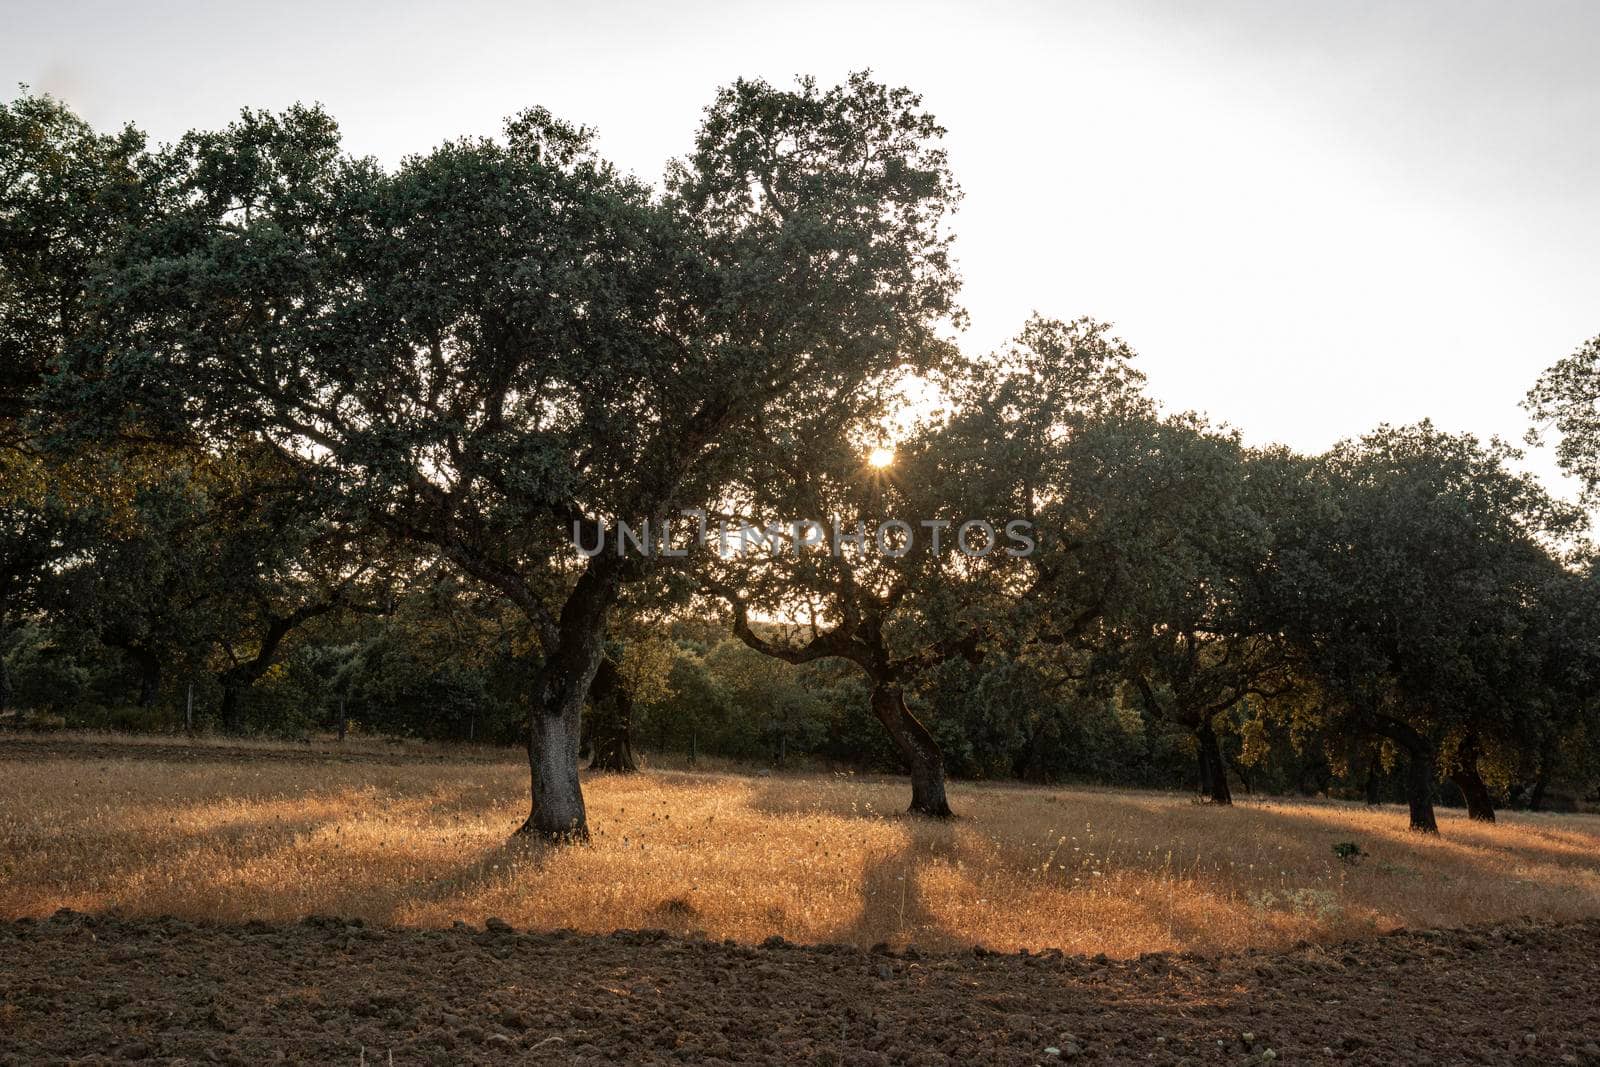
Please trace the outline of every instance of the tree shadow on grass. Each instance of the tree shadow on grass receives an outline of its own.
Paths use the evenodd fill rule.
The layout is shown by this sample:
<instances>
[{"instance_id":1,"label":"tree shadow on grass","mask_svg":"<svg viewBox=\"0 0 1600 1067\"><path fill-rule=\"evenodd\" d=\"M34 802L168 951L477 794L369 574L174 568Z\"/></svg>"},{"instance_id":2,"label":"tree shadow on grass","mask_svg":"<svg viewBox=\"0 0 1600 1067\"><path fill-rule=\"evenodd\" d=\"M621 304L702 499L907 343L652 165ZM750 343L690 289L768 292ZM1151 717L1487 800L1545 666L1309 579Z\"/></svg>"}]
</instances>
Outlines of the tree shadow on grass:
<instances>
[{"instance_id":1,"label":"tree shadow on grass","mask_svg":"<svg viewBox=\"0 0 1600 1067\"><path fill-rule=\"evenodd\" d=\"M1409 830L1403 806L1375 812L1363 807L1334 805L1313 812L1291 804L1244 805L1236 812L1248 818L1231 822L1227 809L1216 809L1212 828L1186 820L1180 830L1187 842L1225 857L1229 850L1228 834L1238 833L1245 847L1228 867L1190 871L1191 896L1234 897L1262 927L1250 940L1265 947L1282 947L1295 940L1327 941L1373 933L1399 922L1411 926L1453 926L1534 911L1558 917L1600 911L1600 856L1580 850L1581 832L1567 831L1560 838L1536 834L1502 843L1486 838L1484 830L1462 817L1441 812L1441 835L1417 834ZM1177 944L1208 952L1239 947L1207 925L1190 923L1145 901L1152 918L1171 923ZM1352 839L1366 852L1365 860L1348 866L1336 859L1332 846ZM1262 854L1271 855L1283 848L1283 858L1252 872L1241 870L1239 860Z\"/></svg>"},{"instance_id":2,"label":"tree shadow on grass","mask_svg":"<svg viewBox=\"0 0 1600 1067\"><path fill-rule=\"evenodd\" d=\"M145 850L122 848L96 858L89 870L56 866L49 885L40 884L35 887L40 906L24 908L10 907L7 911L47 913L69 900L79 910L140 915L172 913L197 914L203 917L232 918L225 899L225 881L214 878L214 884L197 887L165 881L194 866L215 875L228 869L249 869L292 847L296 841L329 825L333 821L324 817L236 819L224 827ZM20 871L13 875L12 893L17 899L28 893L28 875ZM217 898L212 907L196 906L200 898L214 894ZM225 852L226 865L218 865L216 854L219 848ZM121 862L122 857L139 855L137 863ZM43 856L47 861L58 855L47 850Z\"/></svg>"},{"instance_id":3,"label":"tree shadow on grass","mask_svg":"<svg viewBox=\"0 0 1600 1067\"><path fill-rule=\"evenodd\" d=\"M380 922L391 921L410 906L437 902L458 895L465 899L497 880L517 872L542 870L551 848L539 839L516 836L487 849L470 861L422 879L395 876L387 861L401 852L384 842L370 856L349 850L354 843L333 832L349 823L352 812L343 808L326 813L286 814L273 802L256 811L223 808L216 824L173 837L159 833L167 817L155 811L149 831L133 830L143 845L101 849L68 863L59 851L44 847L22 864L0 898L6 914L49 914L62 905L85 911L138 915L175 914L224 921L263 918L281 921L303 917L304 913L343 914ZM386 809L396 824L460 804L460 790L447 790L409 799ZM296 872L304 863L325 864L342 849L357 873L355 879L336 871L328 884L318 884L319 874L296 882ZM206 814L209 802L171 810L174 823Z\"/></svg>"},{"instance_id":4,"label":"tree shadow on grass","mask_svg":"<svg viewBox=\"0 0 1600 1067\"><path fill-rule=\"evenodd\" d=\"M1326 816L1273 804L1263 804L1253 810L1270 818L1275 829L1300 842L1324 838L1330 850L1334 842L1364 835L1375 839L1386 853L1426 856L1430 864L1462 873L1477 872L1483 860L1511 856L1572 871L1600 874L1600 819L1594 820L1594 832L1582 841L1576 831L1521 825L1519 819L1506 819L1489 827L1469 821L1462 813L1446 809L1439 812L1440 834L1420 834L1408 829L1406 808L1389 804L1375 809L1326 805ZM1368 820L1376 815L1384 820L1377 826L1343 825L1340 816ZM1484 839L1486 834L1509 832L1515 839L1504 843Z\"/></svg>"},{"instance_id":5,"label":"tree shadow on grass","mask_svg":"<svg viewBox=\"0 0 1600 1067\"><path fill-rule=\"evenodd\" d=\"M906 835L898 850L873 855L864 866L859 879L861 906L851 918L830 930L827 941L866 947L884 944L899 948L909 944L950 946L964 940L928 907L918 877L939 863L952 864L964 856L953 825L907 815Z\"/></svg>"},{"instance_id":6,"label":"tree shadow on grass","mask_svg":"<svg viewBox=\"0 0 1600 1067\"><path fill-rule=\"evenodd\" d=\"M578 846L554 844L536 836L517 834L486 850L471 862L458 866L440 877L407 886L398 896L396 904L434 904L454 898L466 901L496 882L515 876L537 875L564 849Z\"/></svg>"}]
</instances>

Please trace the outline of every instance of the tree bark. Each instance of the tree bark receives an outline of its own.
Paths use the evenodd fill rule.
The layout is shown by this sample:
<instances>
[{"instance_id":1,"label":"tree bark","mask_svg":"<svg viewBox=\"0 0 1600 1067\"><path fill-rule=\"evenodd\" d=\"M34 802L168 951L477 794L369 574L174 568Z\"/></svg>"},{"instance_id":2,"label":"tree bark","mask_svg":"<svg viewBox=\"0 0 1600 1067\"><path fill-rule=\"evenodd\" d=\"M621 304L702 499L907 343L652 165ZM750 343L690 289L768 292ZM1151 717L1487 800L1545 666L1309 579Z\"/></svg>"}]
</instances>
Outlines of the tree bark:
<instances>
[{"instance_id":1,"label":"tree bark","mask_svg":"<svg viewBox=\"0 0 1600 1067\"><path fill-rule=\"evenodd\" d=\"M871 697L872 709L886 730L910 772L913 794L909 812L947 819L952 815L946 796L945 774L942 756L936 741L926 728L912 713L906 704L903 691L896 685L880 682L874 686Z\"/></svg>"},{"instance_id":2,"label":"tree bark","mask_svg":"<svg viewBox=\"0 0 1600 1067\"><path fill-rule=\"evenodd\" d=\"M1198 743L1202 775L1201 788L1213 803L1221 805L1231 805L1232 799L1227 773L1215 732L1209 720L1203 717L1194 732Z\"/></svg>"},{"instance_id":3,"label":"tree bark","mask_svg":"<svg viewBox=\"0 0 1600 1067\"><path fill-rule=\"evenodd\" d=\"M1469 736L1462 743L1457 754L1457 764L1451 775L1451 779L1461 791L1466 803L1469 819L1491 823L1497 821L1491 795L1477 767L1480 751L1476 737Z\"/></svg>"},{"instance_id":4,"label":"tree bark","mask_svg":"<svg viewBox=\"0 0 1600 1067\"><path fill-rule=\"evenodd\" d=\"M619 773L637 772L638 766L631 744L631 724L633 704L626 680L612 659L605 657L601 661L589 691L591 710L589 725L589 741L592 754L589 770Z\"/></svg>"},{"instance_id":5,"label":"tree bark","mask_svg":"<svg viewBox=\"0 0 1600 1067\"><path fill-rule=\"evenodd\" d=\"M578 770L583 706L603 659L606 617L620 585L611 561L602 556L593 558L564 604L556 628L555 639L536 678L530 719L528 747L531 778L531 812L519 832L562 842L587 840L589 834Z\"/></svg>"},{"instance_id":6,"label":"tree bark","mask_svg":"<svg viewBox=\"0 0 1600 1067\"><path fill-rule=\"evenodd\" d=\"M1410 817L1410 829L1421 833L1438 833L1432 797L1435 777L1435 751L1431 741L1403 721L1379 716L1371 725L1373 732L1395 743L1408 754L1408 763L1405 776L1405 785Z\"/></svg>"},{"instance_id":7,"label":"tree bark","mask_svg":"<svg viewBox=\"0 0 1600 1067\"><path fill-rule=\"evenodd\" d=\"M1434 779L1434 762L1431 752L1423 750L1411 750L1409 754L1406 782L1410 821L1408 826L1411 830L1423 833L1438 833L1432 798Z\"/></svg>"},{"instance_id":8,"label":"tree bark","mask_svg":"<svg viewBox=\"0 0 1600 1067\"><path fill-rule=\"evenodd\" d=\"M1376 754L1369 767L1365 785L1365 803L1369 806L1377 806L1381 802L1379 769L1380 763Z\"/></svg>"}]
</instances>

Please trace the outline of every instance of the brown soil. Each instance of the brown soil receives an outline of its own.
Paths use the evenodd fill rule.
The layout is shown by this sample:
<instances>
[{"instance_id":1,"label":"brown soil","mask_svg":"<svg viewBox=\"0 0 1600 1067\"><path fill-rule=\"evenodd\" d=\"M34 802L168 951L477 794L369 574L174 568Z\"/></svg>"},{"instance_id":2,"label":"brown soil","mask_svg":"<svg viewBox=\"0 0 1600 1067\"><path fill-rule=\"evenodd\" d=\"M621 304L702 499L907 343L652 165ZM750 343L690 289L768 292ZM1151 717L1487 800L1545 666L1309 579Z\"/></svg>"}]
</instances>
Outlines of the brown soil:
<instances>
[{"instance_id":1,"label":"brown soil","mask_svg":"<svg viewBox=\"0 0 1600 1067\"><path fill-rule=\"evenodd\" d=\"M1457 931L1404 933L1348 944L1217 958L1154 956L1124 962L1046 955L923 956L773 943L757 948L624 931L605 937L484 930L379 930L318 918L293 926L209 926L171 920L137 921L63 913L50 920L0 925L0 1063L160 1059L171 1061L348 1063L663 1062L1034 1064L1070 1060L1112 1063L1600 1063L1600 920L1563 924L1527 921Z\"/></svg>"}]
</instances>

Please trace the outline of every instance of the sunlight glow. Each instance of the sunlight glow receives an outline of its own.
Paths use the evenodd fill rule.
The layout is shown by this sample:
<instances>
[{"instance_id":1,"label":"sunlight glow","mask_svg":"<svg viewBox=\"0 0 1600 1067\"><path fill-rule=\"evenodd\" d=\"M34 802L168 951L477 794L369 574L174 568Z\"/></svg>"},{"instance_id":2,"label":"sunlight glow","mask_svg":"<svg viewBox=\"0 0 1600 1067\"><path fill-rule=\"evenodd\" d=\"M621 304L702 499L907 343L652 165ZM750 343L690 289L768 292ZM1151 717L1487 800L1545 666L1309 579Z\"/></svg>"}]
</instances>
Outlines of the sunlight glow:
<instances>
[{"instance_id":1,"label":"sunlight glow","mask_svg":"<svg viewBox=\"0 0 1600 1067\"><path fill-rule=\"evenodd\" d=\"M882 469L891 465L895 457L895 451L890 448L880 446L872 449L868 456L868 462L871 467Z\"/></svg>"}]
</instances>

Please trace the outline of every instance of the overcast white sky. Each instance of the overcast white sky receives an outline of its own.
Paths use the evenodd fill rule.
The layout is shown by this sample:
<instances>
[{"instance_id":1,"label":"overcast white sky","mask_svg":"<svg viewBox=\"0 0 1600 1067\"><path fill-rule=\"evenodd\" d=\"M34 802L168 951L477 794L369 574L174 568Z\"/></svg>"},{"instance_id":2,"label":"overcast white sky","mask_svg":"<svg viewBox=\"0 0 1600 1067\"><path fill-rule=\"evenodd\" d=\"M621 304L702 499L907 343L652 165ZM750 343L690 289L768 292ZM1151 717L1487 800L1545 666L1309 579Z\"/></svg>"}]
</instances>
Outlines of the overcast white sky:
<instances>
[{"instance_id":1,"label":"overcast white sky","mask_svg":"<svg viewBox=\"0 0 1600 1067\"><path fill-rule=\"evenodd\" d=\"M503 116L535 102L600 129L604 151L629 170L654 178L667 157L684 152L715 85L746 74L781 82L802 71L832 81L861 66L917 89L947 126L953 166L967 194L956 224L974 351L1011 335L1029 311L1109 319L1140 352L1154 392L1171 407L1201 409L1242 428L1251 442L1282 441L1312 451L1377 424L1431 416L1444 427L1520 438L1526 422L1517 404L1540 370L1600 331L1600 2L1267 3L625 3L28 3L0 0L0 80L55 92L97 125L134 121L159 140L228 121L238 109L320 100L341 122L349 150L391 161L450 136L497 132Z\"/></svg>"}]
</instances>

